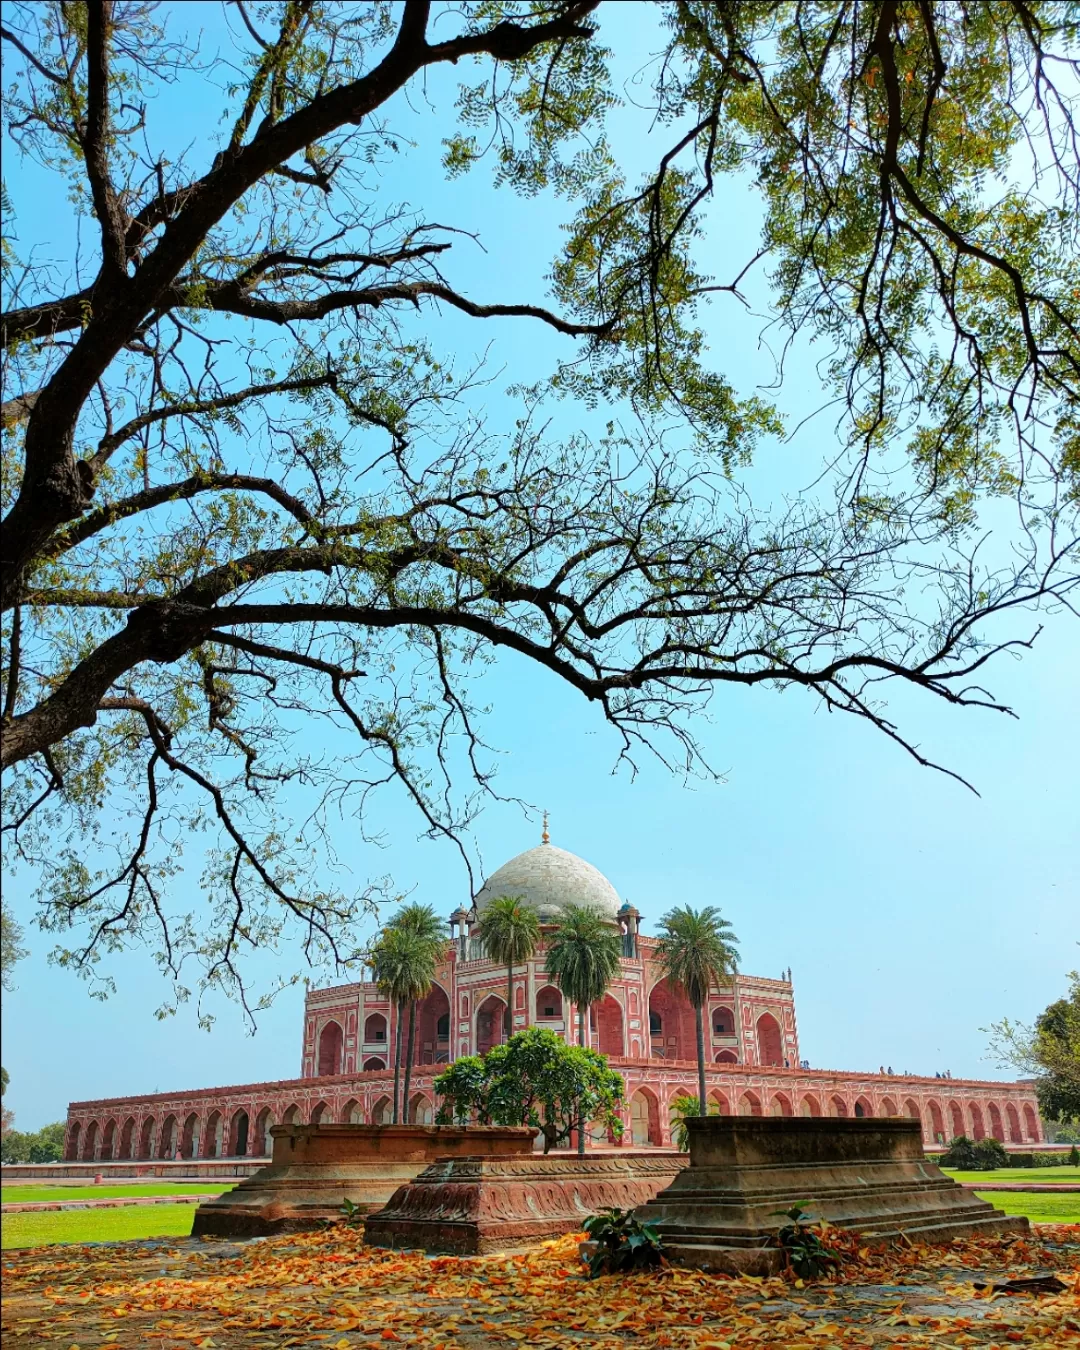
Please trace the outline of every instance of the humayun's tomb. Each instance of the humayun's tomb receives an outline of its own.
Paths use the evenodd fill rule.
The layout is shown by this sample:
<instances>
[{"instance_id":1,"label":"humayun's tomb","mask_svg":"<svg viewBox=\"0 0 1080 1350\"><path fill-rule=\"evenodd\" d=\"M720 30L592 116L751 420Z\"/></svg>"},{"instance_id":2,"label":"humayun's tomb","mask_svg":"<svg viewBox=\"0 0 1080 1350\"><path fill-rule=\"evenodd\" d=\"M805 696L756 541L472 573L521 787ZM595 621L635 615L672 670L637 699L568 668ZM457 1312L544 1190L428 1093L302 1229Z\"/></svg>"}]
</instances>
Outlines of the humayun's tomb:
<instances>
[{"instance_id":1,"label":"humayun's tomb","mask_svg":"<svg viewBox=\"0 0 1080 1350\"><path fill-rule=\"evenodd\" d=\"M655 963L656 939L641 934L638 910L620 899L611 883L592 865L546 841L507 862L486 881L469 911L459 908L449 916L450 936L434 989L419 1008L408 1120L430 1124L436 1108L432 1084L441 1066L460 1056L483 1052L505 1037L507 970L486 957L472 929L489 899L504 895L522 897L550 925L565 902L590 903L622 931L623 954L617 979L588 1018L588 1040L625 1079L624 1145L671 1147L671 1102L681 1095L698 1095L693 1007L670 988ZM313 1122L390 1123L395 1012L373 983L365 981L307 992L299 1079L73 1103L69 1106L65 1157L70 1161L258 1158L269 1154L270 1125ZM921 1121L924 1142L932 1147L960 1134L994 1137L1008 1144L1040 1144L1044 1138L1031 1084L811 1069L801 1057L790 970L780 979L740 974L710 994L707 1019L709 1099L721 1113L755 1115L907 1116ZM577 1018L545 976L543 948L514 974L513 1029L537 1025L574 1038Z\"/></svg>"}]
</instances>

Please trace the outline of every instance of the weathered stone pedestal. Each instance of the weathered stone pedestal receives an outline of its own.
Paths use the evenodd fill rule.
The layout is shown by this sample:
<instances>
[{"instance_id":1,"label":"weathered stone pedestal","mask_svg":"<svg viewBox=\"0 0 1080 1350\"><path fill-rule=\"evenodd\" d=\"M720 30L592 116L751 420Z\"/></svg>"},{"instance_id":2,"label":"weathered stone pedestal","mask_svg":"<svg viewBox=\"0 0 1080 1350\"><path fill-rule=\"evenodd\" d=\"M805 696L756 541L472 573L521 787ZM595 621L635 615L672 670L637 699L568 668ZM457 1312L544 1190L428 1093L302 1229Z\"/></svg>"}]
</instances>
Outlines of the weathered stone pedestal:
<instances>
[{"instance_id":1,"label":"weathered stone pedestal","mask_svg":"<svg viewBox=\"0 0 1080 1350\"><path fill-rule=\"evenodd\" d=\"M907 1119L764 1118L725 1116L689 1119L690 1165L637 1213L639 1218L656 1225L672 1262L699 1268L754 1274L775 1273L782 1265L781 1253L765 1243L787 1221L777 1213L801 1201L813 1218L858 1231L867 1244L886 1242L905 1234L913 1241L942 1242L961 1237L1028 1231L1028 1219L1008 1217L948 1178L924 1157L919 1122Z\"/></svg>"},{"instance_id":2,"label":"weathered stone pedestal","mask_svg":"<svg viewBox=\"0 0 1080 1350\"><path fill-rule=\"evenodd\" d=\"M531 1154L535 1132L531 1127L331 1125L272 1126L273 1151L271 1163L241 1182L233 1191L200 1204L194 1217L193 1234L234 1237L262 1236L316 1227L321 1220L338 1220L346 1197L364 1213L383 1207L402 1184L412 1178L436 1157L470 1156L509 1157Z\"/></svg>"},{"instance_id":3,"label":"weathered stone pedestal","mask_svg":"<svg viewBox=\"0 0 1080 1350\"><path fill-rule=\"evenodd\" d=\"M365 1244L467 1255L512 1250L581 1230L583 1220L603 1207L632 1208L645 1202L671 1181L688 1160L685 1154L620 1151L606 1154L511 1157L468 1157L436 1160L395 1193L385 1208L369 1216L365 1223Z\"/></svg>"}]
</instances>

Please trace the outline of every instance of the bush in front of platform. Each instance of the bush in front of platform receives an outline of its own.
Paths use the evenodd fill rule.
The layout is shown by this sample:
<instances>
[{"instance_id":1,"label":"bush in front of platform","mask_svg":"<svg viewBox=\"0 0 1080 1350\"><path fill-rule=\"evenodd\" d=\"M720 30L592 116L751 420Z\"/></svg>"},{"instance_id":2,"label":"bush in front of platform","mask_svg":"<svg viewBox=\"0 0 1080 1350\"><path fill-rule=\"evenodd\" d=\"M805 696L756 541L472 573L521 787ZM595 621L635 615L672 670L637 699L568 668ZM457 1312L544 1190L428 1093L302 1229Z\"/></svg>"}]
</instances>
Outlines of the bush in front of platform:
<instances>
[{"instance_id":1,"label":"bush in front of platform","mask_svg":"<svg viewBox=\"0 0 1080 1350\"><path fill-rule=\"evenodd\" d=\"M782 1249L786 1267L794 1272L800 1279L814 1279L826 1274L839 1266L841 1257L838 1252L826 1245L822 1238L820 1225L816 1225L803 1207L806 1202L797 1202L786 1211L778 1211L777 1216L787 1218L790 1222L778 1230L774 1243Z\"/></svg>"},{"instance_id":2,"label":"bush in front of platform","mask_svg":"<svg viewBox=\"0 0 1080 1350\"><path fill-rule=\"evenodd\" d=\"M655 1227L636 1218L633 1211L607 1207L585 1221L583 1227L590 1240L596 1244L589 1262L590 1278L603 1274L654 1268L661 1264L663 1259L662 1241Z\"/></svg>"},{"instance_id":3,"label":"bush in front of platform","mask_svg":"<svg viewBox=\"0 0 1080 1350\"><path fill-rule=\"evenodd\" d=\"M552 1031L535 1027L517 1033L482 1057L470 1056L458 1060L434 1080L434 1089L442 1099L435 1123L469 1122L509 1126L530 1125L542 1131L545 1152L569 1139L577 1123L579 1110L584 1111L584 1119L602 1123L617 1140L624 1129L618 1111L624 1096L622 1077L608 1068L606 1058L593 1050L567 1044Z\"/></svg>"}]
</instances>

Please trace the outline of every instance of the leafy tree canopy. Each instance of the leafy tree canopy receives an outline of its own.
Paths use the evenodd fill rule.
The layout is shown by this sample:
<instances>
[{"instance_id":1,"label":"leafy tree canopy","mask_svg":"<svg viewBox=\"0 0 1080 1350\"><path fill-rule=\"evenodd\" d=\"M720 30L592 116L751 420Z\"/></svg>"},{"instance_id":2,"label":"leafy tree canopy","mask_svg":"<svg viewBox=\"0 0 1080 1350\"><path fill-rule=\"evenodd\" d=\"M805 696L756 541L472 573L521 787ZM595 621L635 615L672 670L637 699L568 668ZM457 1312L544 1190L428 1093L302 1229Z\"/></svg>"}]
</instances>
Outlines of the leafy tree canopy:
<instances>
[{"instance_id":1,"label":"leafy tree canopy","mask_svg":"<svg viewBox=\"0 0 1080 1350\"><path fill-rule=\"evenodd\" d=\"M991 1052L999 1062L1034 1077L1041 1114L1047 1119L1066 1123L1080 1120L1080 972L1071 972L1068 995L1050 1004L1036 1019L1033 1028L1006 1019L991 1027Z\"/></svg>"},{"instance_id":2,"label":"leafy tree canopy","mask_svg":"<svg viewBox=\"0 0 1080 1350\"><path fill-rule=\"evenodd\" d=\"M13 973L15 965L28 954L22 943L23 931L6 899L0 901L0 988L9 993L14 987Z\"/></svg>"},{"instance_id":3,"label":"leafy tree canopy","mask_svg":"<svg viewBox=\"0 0 1080 1350\"><path fill-rule=\"evenodd\" d=\"M6 1163L42 1163L59 1161L63 1158L66 1127L64 1122L55 1122L35 1132L6 1131L0 1144L0 1159Z\"/></svg>"},{"instance_id":4,"label":"leafy tree canopy","mask_svg":"<svg viewBox=\"0 0 1080 1350\"><path fill-rule=\"evenodd\" d=\"M886 714L881 685L903 683L955 704L1001 708L982 683L992 654L1031 640L1021 609L1070 595L1080 470L1076 5L1047 0L958 5L952 0L665 0L631 6L598 0L348 0L226 5L227 48L197 42L199 7L91 0L5 7L3 332L2 747L9 856L40 874L38 922L58 935L55 957L95 980L102 955L147 942L174 983L164 1014L196 984L248 998L243 955L299 928L311 962L354 964L357 926L384 886L342 887L326 845L329 812L344 809L366 824L371 793L396 782L414 801L424 831L459 842L491 780L470 680L496 654L513 651L590 699L633 757L646 745L680 768L703 769L695 714L724 684L801 687L922 753ZM410 149L395 124L460 79L455 112L434 102L418 135L482 193L549 199L563 212L547 279L507 266L464 280L480 218L440 219L419 173L404 201L384 170ZM798 454L796 487L816 485L787 508L754 503L740 475L794 427L783 374L790 352L813 351L831 434ZM561 353L487 421L489 374L455 357L468 325L483 343L509 331L550 333ZM707 348L710 323L749 345L764 325L778 364L772 389L741 388ZM70 218L30 227L20 160L63 182ZM199 905L179 912L170 887L186 839L205 827L210 842ZM761 223L747 256L731 256L709 210L731 200ZM199 113L179 142L160 122L154 101L172 82ZM656 59L633 57L646 24ZM641 66L624 95L620 62Z\"/></svg>"},{"instance_id":5,"label":"leafy tree canopy","mask_svg":"<svg viewBox=\"0 0 1080 1350\"><path fill-rule=\"evenodd\" d=\"M545 1153L570 1137L581 1110L586 1121L598 1121L620 1138L623 1126L617 1110L625 1095L621 1077L608 1067L605 1057L591 1050L566 1044L556 1033L535 1026L512 1036L508 1041L491 1049L485 1056L463 1057L435 1079L434 1089L443 1099L437 1118L439 1122L466 1121L475 1114L478 1124L531 1125L542 1130Z\"/></svg>"}]
</instances>

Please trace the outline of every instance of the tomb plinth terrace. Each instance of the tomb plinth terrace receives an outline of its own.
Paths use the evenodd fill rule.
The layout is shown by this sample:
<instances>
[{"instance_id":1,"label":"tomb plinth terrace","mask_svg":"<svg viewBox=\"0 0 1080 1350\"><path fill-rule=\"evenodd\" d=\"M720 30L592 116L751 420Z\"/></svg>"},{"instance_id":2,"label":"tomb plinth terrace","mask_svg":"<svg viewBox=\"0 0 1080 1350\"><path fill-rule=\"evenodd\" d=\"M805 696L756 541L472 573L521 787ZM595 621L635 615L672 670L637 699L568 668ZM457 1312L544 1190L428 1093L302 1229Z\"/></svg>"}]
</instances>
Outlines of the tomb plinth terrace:
<instances>
[{"instance_id":1,"label":"tomb plinth terrace","mask_svg":"<svg viewBox=\"0 0 1080 1350\"><path fill-rule=\"evenodd\" d=\"M620 933L623 951L617 975L604 999L588 1011L587 1040L623 1076L626 1092L623 1145L629 1148L671 1147L671 1108L675 1097L697 1094L694 1011L663 977L656 961L656 940L641 931L640 915L593 865L545 840L512 860L491 875L468 909L459 906L450 914L447 944L432 991L419 1007L407 1123L431 1125L436 1107L432 1080L452 1059L484 1052L505 1037L507 968L488 959L477 936L476 922L491 899L504 895L519 896L536 909L542 925L554 924L564 903L588 903L599 909ZM71 1103L67 1118L66 1160L95 1163L180 1159L263 1158L270 1154L270 1126L321 1123L389 1124L397 1014L372 982L365 980L307 992L298 1078ZM762 1116L905 1117L920 1121L923 1143L931 1147L959 1134L995 1137L1009 1145L1040 1145L1044 1139L1031 1084L810 1069L801 1056L791 973L776 979L740 973L710 994L707 1011L708 1094L712 1108L726 1115ZM533 958L513 971L513 1030L540 1025L576 1042L576 1011L544 974L545 952L542 945ZM597 1128L588 1143L610 1147L614 1141Z\"/></svg>"}]
</instances>

